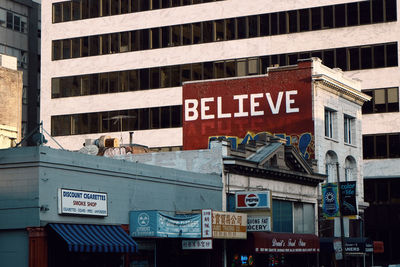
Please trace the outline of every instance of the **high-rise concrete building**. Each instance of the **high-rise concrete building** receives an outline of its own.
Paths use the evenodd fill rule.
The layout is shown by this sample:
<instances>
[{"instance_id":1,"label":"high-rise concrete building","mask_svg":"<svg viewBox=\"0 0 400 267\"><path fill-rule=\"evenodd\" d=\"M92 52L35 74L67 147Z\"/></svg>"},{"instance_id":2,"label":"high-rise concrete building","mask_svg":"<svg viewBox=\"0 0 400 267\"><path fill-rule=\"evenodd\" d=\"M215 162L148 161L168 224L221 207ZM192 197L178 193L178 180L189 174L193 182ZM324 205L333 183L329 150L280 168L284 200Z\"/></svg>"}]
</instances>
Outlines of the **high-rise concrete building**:
<instances>
[{"instance_id":1,"label":"high-rise concrete building","mask_svg":"<svg viewBox=\"0 0 400 267\"><path fill-rule=\"evenodd\" d=\"M360 80L362 91L373 98L363 108L363 133L364 179L400 178L400 127L399 100L400 70L398 62L400 31L398 16L400 5L399 0L382 0L360 1L345 0L289 1L255 0L250 1L236 0L215 1L205 0L109 0L96 1L86 0L66 1L53 0L42 3L42 24L44 35L42 41L41 117L45 128L64 148L79 149L85 139L108 135L129 140L129 133L134 131L133 142L143 144L153 148L182 147L182 83L186 81L211 79L263 74L269 66L296 64L298 59L320 57L325 66L342 69L347 77ZM386 234L376 234L376 239L386 239Z\"/></svg>"},{"instance_id":2,"label":"high-rise concrete building","mask_svg":"<svg viewBox=\"0 0 400 267\"><path fill-rule=\"evenodd\" d=\"M22 135L23 137L36 128L39 120L39 86L40 64L40 5L37 1L27 0L0 0L0 54L17 57L17 69L23 72L22 110Z\"/></svg>"}]
</instances>

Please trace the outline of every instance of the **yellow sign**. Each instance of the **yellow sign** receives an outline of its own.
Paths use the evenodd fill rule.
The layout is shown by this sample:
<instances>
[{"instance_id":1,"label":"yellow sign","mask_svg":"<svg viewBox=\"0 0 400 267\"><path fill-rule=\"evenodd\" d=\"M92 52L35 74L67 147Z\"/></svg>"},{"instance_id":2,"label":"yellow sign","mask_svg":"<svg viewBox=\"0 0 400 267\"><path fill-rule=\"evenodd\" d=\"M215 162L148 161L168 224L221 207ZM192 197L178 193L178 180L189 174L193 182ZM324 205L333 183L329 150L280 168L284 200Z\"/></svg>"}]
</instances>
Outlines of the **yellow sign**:
<instances>
[{"instance_id":1,"label":"yellow sign","mask_svg":"<svg viewBox=\"0 0 400 267\"><path fill-rule=\"evenodd\" d=\"M247 239L247 214L243 213L228 212L212 211L212 226L213 238L220 239Z\"/></svg>"}]
</instances>

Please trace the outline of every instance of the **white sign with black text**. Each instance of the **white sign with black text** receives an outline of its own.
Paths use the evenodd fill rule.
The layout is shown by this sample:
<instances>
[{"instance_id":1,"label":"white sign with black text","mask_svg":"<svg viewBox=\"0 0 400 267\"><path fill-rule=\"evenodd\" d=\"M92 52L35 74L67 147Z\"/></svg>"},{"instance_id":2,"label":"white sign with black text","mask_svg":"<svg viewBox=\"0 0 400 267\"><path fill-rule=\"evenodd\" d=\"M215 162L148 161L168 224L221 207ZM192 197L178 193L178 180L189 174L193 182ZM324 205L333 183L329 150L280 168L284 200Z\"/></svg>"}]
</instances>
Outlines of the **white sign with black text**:
<instances>
[{"instance_id":1,"label":"white sign with black text","mask_svg":"<svg viewBox=\"0 0 400 267\"><path fill-rule=\"evenodd\" d=\"M182 240L182 248L183 250L196 249L212 249L212 239L191 240L184 240L186 239Z\"/></svg>"},{"instance_id":2,"label":"white sign with black text","mask_svg":"<svg viewBox=\"0 0 400 267\"><path fill-rule=\"evenodd\" d=\"M59 199L58 197L59 214L83 215L92 216L108 216L107 198L107 194L98 192L83 191L67 189L59 189Z\"/></svg>"},{"instance_id":3,"label":"white sign with black text","mask_svg":"<svg viewBox=\"0 0 400 267\"><path fill-rule=\"evenodd\" d=\"M247 218L247 230L248 232L267 231L271 231L271 217L269 216L260 216L248 215Z\"/></svg>"}]
</instances>

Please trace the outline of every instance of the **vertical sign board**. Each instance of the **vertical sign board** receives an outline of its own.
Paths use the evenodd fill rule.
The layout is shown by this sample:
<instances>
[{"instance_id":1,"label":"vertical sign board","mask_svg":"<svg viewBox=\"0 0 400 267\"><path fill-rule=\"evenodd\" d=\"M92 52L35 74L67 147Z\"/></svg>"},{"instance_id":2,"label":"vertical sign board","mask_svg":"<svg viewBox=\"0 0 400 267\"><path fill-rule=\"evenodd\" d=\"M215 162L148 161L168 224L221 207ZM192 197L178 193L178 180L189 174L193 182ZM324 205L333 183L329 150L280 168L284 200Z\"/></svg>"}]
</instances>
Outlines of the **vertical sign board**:
<instances>
[{"instance_id":1,"label":"vertical sign board","mask_svg":"<svg viewBox=\"0 0 400 267\"><path fill-rule=\"evenodd\" d=\"M327 183L322 185L322 212L324 217L335 217L340 216L339 206L339 202L338 187L336 183Z\"/></svg>"},{"instance_id":2,"label":"vertical sign board","mask_svg":"<svg viewBox=\"0 0 400 267\"><path fill-rule=\"evenodd\" d=\"M71 215L98 216L108 216L107 197L106 193L95 192L75 190L69 189L58 189L58 214Z\"/></svg>"},{"instance_id":3,"label":"vertical sign board","mask_svg":"<svg viewBox=\"0 0 400 267\"><path fill-rule=\"evenodd\" d=\"M341 195L340 193L341 199L341 206L342 204L341 211L343 216L347 216L358 215L357 209L356 192L356 181L349 181L347 182L340 182L340 187Z\"/></svg>"},{"instance_id":4,"label":"vertical sign board","mask_svg":"<svg viewBox=\"0 0 400 267\"><path fill-rule=\"evenodd\" d=\"M244 143L250 139L257 139L257 134L266 132L278 135L297 147L305 158L313 158L314 150L313 139L314 125L312 117L312 95L311 62L299 62L298 67L277 71L271 71L266 75L260 76L187 83L183 84L183 146L185 150L208 148L209 141L222 136L228 138L234 146L240 143Z\"/></svg>"},{"instance_id":5,"label":"vertical sign board","mask_svg":"<svg viewBox=\"0 0 400 267\"><path fill-rule=\"evenodd\" d=\"M212 236L212 210L210 209L204 209L206 210L202 210L202 238L211 238Z\"/></svg>"}]
</instances>

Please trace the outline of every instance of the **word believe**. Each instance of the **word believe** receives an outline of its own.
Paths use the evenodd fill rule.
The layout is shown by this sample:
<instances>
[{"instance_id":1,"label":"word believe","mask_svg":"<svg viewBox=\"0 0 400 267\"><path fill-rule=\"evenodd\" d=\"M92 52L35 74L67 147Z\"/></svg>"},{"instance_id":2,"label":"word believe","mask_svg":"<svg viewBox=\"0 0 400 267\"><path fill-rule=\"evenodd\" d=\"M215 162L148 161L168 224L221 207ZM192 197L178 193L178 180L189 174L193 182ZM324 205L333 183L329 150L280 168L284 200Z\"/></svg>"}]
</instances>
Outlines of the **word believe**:
<instances>
[{"instance_id":1,"label":"word believe","mask_svg":"<svg viewBox=\"0 0 400 267\"><path fill-rule=\"evenodd\" d=\"M293 90L291 91L279 92L276 101L273 100L270 93L243 94L239 95L233 95L233 100L237 102L237 107L236 112L224 112L223 107L223 102L226 104L227 99L220 96L216 97L216 100L214 97L202 98L200 100L200 108L199 105L199 100L195 99L186 99L184 102L185 111L184 116L185 121L194 121L198 119L200 114L200 120L208 120L218 118L231 118L232 116L236 118L254 116L263 116L266 110L270 110L272 114L279 114L284 95L285 95L285 105L286 103L285 112L288 113L297 113L301 111L298 107L294 107L295 101L292 97L297 94L297 90ZM214 101L216 101L216 110L212 110L211 107L215 105ZM264 108L260 104L266 100ZM245 110L245 106L249 105L249 110Z\"/></svg>"}]
</instances>

